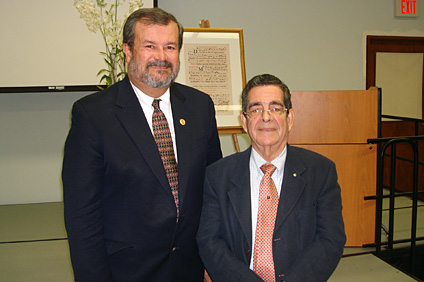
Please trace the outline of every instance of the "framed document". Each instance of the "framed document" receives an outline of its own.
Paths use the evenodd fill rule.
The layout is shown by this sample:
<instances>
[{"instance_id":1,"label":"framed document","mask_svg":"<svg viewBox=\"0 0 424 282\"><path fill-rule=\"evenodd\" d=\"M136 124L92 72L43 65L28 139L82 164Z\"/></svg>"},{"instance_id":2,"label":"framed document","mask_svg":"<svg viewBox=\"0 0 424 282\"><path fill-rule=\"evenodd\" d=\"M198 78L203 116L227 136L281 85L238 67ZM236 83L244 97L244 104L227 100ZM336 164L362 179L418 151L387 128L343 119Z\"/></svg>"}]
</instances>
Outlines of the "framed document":
<instances>
[{"instance_id":1,"label":"framed document","mask_svg":"<svg viewBox=\"0 0 424 282\"><path fill-rule=\"evenodd\" d=\"M184 41L180 56L181 63L179 76L176 81L190 86L200 90L210 95L215 105L218 127L241 127L239 115L241 110L241 93L246 81L244 56L243 33L242 29L200 28L184 28Z\"/></svg>"}]
</instances>

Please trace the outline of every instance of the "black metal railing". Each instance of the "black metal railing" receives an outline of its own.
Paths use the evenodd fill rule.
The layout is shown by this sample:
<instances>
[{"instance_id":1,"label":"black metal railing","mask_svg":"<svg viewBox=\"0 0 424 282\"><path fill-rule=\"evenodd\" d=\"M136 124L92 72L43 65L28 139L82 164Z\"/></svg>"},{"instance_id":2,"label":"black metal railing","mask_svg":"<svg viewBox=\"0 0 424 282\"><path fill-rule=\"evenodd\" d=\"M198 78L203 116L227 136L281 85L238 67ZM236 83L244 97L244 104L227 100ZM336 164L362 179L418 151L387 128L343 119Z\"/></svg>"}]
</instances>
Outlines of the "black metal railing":
<instances>
[{"instance_id":1,"label":"black metal railing","mask_svg":"<svg viewBox=\"0 0 424 282\"><path fill-rule=\"evenodd\" d=\"M367 200L376 200L376 214L375 241L376 255L381 258L382 252L382 246L386 247L385 251L393 250L395 244L406 243L410 243L409 250L409 266L407 271L413 274L417 272L416 249L417 241L423 241L424 237L417 237L418 200L420 195L424 195L424 191L419 191L418 183L419 175L419 166L424 164L420 163L419 154L419 142L424 142L424 135L419 135L419 128L420 124L424 124L424 120L382 115L383 118L398 119L404 121L411 121L415 123L415 136L408 136L370 139L367 140L369 144L378 144L377 182L377 192L375 196L364 197ZM412 192L399 192L396 188L396 170L397 166L396 164L399 159L405 160L397 156L397 144L407 144L412 149L413 155L412 160L407 160L413 164L412 183ZM394 229L395 213L395 197L411 197L412 206L406 207L411 209L411 235L409 239L394 240ZM389 185L384 185L385 164L390 164L390 171ZM388 221L388 225L386 228L383 223L383 211L389 211ZM389 199L389 206L387 210L383 210L383 199ZM386 232L387 238L387 242L382 242L382 229ZM390 192L384 196L384 188ZM385 162L388 157L390 162ZM390 149L390 153L386 152Z\"/></svg>"}]
</instances>

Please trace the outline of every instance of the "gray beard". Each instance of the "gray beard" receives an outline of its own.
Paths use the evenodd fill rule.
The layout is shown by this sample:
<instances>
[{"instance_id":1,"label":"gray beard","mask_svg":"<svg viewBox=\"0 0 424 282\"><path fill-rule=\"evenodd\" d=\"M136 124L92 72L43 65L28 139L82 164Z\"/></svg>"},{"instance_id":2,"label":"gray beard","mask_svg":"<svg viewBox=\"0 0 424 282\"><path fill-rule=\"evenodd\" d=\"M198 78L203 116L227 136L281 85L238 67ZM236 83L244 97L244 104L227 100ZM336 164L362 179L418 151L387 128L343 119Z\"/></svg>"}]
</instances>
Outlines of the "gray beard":
<instances>
[{"instance_id":1,"label":"gray beard","mask_svg":"<svg viewBox=\"0 0 424 282\"><path fill-rule=\"evenodd\" d=\"M129 72L135 74L136 79L140 80L140 81L149 86L155 88L162 88L167 87L172 83L174 82L178 75L180 67L179 63L175 69L174 69L172 64L168 62L149 62L146 67L146 71L140 72L137 67L138 67L138 64L132 63L129 64ZM148 71L148 68L153 65L164 66L170 66L172 71L171 72L167 79L163 80L161 80L155 77L150 75Z\"/></svg>"}]
</instances>

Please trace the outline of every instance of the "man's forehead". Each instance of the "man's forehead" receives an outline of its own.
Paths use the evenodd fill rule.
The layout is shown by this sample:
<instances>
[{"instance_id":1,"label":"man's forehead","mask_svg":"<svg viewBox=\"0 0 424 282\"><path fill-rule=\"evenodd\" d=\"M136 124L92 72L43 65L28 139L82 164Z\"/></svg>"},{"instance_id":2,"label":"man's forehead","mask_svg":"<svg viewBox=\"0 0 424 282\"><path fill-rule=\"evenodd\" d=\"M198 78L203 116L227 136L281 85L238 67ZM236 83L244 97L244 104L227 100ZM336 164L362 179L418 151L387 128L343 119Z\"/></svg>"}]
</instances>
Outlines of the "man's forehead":
<instances>
[{"instance_id":1,"label":"man's forehead","mask_svg":"<svg viewBox=\"0 0 424 282\"><path fill-rule=\"evenodd\" d=\"M284 104L284 97L283 99L284 94L281 88L275 85L264 85L262 86L256 86L251 89L248 94L248 105L256 104L259 105L267 105L280 104Z\"/></svg>"},{"instance_id":2,"label":"man's forehead","mask_svg":"<svg viewBox=\"0 0 424 282\"><path fill-rule=\"evenodd\" d=\"M268 105L269 106L274 105L278 105L282 106L285 104L281 101L277 100L273 100L265 102L263 101L249 101L248 106L248 107L257 106L264 106Z\"/></svg>"},{"instance_id":3,"label":"man's forehead","mask_svg":"<svg viewBox=\"0 0 424 282\"><path fill-rule=\"evenodd\" d=\"M141 21L137 22L137 26L135 34L135 42L139 42L141 39L141 42L146 41L152 42L156 41L171 40L171 42L166 43L178 44L178 26L174 22L170 22L168 25L154 24L146 24ZM172 27L172 24L175 24L175 32L171 31Z\"/></svg>"},{"instance_id":4,"label":"man's forehead","mask_svg":"<svg viewBox=\"0 0 424 282\"><path fill-rule=\"evenodd\" d=\"M178 26L175 22L171 21L170 21L167 23L157 23L151 22L147 19L141 19L136 22L136 26L143 28L160 27L175 27L177 31L178 30Z\"/></svg>"}]
</instances>

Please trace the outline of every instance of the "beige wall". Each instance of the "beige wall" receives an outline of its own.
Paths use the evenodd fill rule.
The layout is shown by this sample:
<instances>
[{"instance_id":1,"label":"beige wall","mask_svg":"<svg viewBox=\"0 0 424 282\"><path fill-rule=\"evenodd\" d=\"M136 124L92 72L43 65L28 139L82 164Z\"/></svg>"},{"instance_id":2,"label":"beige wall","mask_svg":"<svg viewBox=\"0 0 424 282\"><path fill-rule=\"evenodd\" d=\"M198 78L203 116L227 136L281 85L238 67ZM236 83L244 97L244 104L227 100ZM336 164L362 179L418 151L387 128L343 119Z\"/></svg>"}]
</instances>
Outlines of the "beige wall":
<instances>
[{"instance_id":1,"label":"beige wall","mask_svg":"<svg viewBox=\"0 0 424 282\"><path fill-rule=\"evenodd\" d=\"M424 5L420 5L420 18L395 18L394 13L394 1L382 0L322 0L318 1L310 0L299 1L279 0L215 0L211 1L201 0L158 0L160 7L173 13L185 27L197 27L200 19L209 19L212 28L243 28L246 57L246 70L248 79L257 74L268 72L278 76L293 90L360 90L365 88L365 48L367 35L383 35L424 36Z\"/></svg>"},{"instance_id":2,"label":"beige wall","mask_svg":"<svg viewBox=\"0 0 424 282\"><path fill-rule=\"evenodd\" d=\"M423 53L394 53L378 52L376 55L376 84L382 88L382 114L389 115L413 118L422 119L422 102L423 84L422 80L423 76Z\"/></svg>"},{"instance_id":3,"label":"beige wall","mask_svg":"<svg viewBox=\"0 0 424 282\"><path fill-rule=\"evenodd\" d=\"M293 90L360 90L365 88L365 35L383 35L424 36L424 16L417 19L398 19L394 17L394 2L385 0L361 0L351 1L323 0L319 1L309 0L302 1L272 0L261 1L253 0L216 0L212 1L200 0L159 0L159 6L173 13L185 27L196 27L201 19L209 19L212 27L233 28L243 28L244 32L246 60L246 71L248 79L257 74L267 72L279 76ZM70 108L74 100L89 93L26 93L22 94L0 94L0 204L62 201L60 177L63 144L69 127ZM234 147L230 136L222 136L223 153L227 155L234 152ZM249 140L245 136L240 138L241 149L245 149L249 144ZM23 80L35 70L24 70L21 75ZM420 15L424 15L422 4Z\"/></svg>"}]
</instances>

